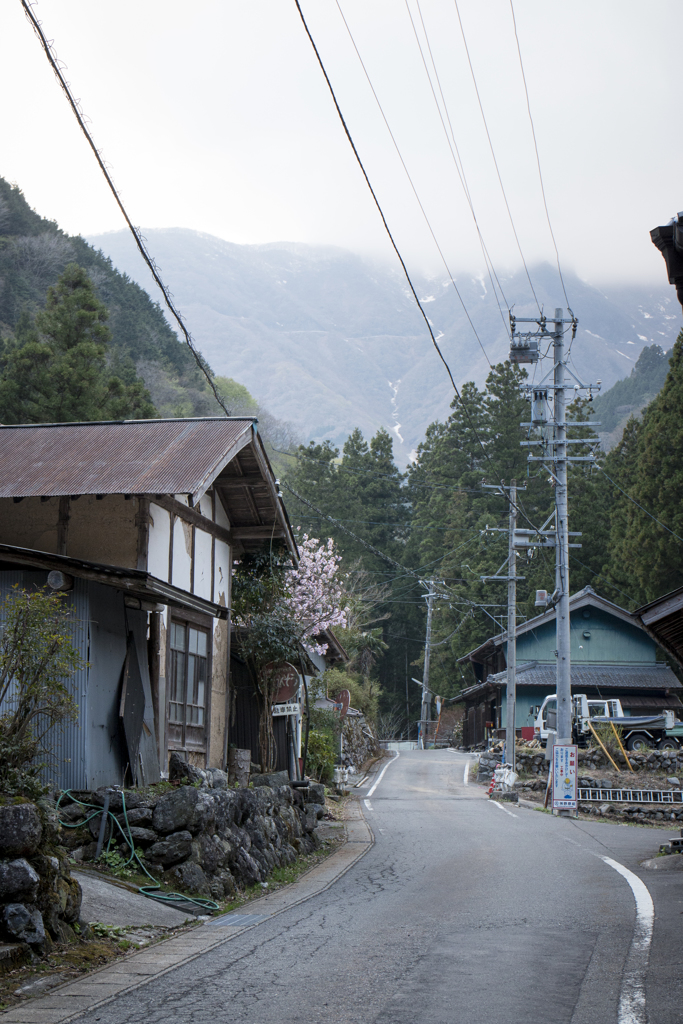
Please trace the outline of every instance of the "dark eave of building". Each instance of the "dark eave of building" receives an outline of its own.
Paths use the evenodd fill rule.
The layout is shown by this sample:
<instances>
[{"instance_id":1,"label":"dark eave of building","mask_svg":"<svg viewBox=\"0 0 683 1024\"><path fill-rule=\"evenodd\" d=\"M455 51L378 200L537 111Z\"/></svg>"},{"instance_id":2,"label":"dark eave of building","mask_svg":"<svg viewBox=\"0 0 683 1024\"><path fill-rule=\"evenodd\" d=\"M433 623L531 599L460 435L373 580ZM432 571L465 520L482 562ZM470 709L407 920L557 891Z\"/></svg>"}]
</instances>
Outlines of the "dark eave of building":
<instances>
[{"instance_id":1,"label":"dark eave of building","mask_svg":"<svg viewBox=\"0 0 683 1024\"><path fill-rule=\"evenodd\" d=\"M49 571L58 570L70 576L99 583L121 590L127 595L148 603L193 610L217 618L228 618L228 608L199 597L158 579L146 571L102 564L67 556L18 547L0 543L0 569L31 568Z\"/></svg>"}]
</instances>

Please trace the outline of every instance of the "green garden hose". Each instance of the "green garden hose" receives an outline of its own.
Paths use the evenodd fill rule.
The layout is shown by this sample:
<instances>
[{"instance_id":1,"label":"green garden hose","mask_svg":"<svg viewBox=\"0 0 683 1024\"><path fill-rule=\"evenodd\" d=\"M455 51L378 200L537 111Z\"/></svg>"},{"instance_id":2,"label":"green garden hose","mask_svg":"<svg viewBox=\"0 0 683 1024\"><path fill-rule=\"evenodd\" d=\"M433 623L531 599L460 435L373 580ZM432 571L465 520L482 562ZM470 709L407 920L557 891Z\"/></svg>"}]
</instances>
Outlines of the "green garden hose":
<instances>
[{"instance_id":1,"label":"green garden hose","mask_svg":"<svg viewBox=\"0 0 683 1024\"><path fill-rule=\"evenodd\" d=\"M108 854L114 834L114 825L119 829L131 852L130 856L123 866L126 867L134 861L154 884L140 886L139 891L142 895L169 905L180 903L191 903L207 911L217 911L220 907L215 901L200 897L193 898L176 892L168 893L161 892L161 885L147 869L142 862L134 845L126 810L125 792L121 791L124 818L126 831L122 827L118 819L110 809L107 816L111 819L110 828L110 834L107 846ZM57 802L56 809L58 814L61 802L67 796L75 803L84 808L92 809L92 813L88 815L84 821L73 824L60 820L60 825L67 828L80 828L94 818L103 813L103 809L97 805L89 804L77 799L72 795L70 789L62 792Z\"/></svg>"}]
</instances>

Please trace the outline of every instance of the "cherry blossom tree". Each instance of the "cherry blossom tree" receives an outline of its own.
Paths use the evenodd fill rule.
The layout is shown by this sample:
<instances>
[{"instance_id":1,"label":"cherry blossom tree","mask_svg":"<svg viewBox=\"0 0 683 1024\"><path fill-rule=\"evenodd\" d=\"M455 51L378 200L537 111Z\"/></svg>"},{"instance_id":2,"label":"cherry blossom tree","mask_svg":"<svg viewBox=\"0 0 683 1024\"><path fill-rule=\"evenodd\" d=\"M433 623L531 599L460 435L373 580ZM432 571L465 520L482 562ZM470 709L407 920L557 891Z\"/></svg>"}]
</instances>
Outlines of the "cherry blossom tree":
<instances>
[{"instance_id":1,"label":"cherry blossom tree","mask_svg":"<svg viewBox=\"0 0 683 1024\"><path fill-rule=\"evenodd\" d=\"M299 566L290 576L286 595L283 599L283 603L291 617L297 624L300 641L309 652L321 655L327 651L327 644L321 643L316 639L324 630L337 626L344 629L347 623L344 594L344 580L340 571L341 556L335 553L334 543L331 537L325 544L304 534L299 544L300 556Z\"/></svg>"}]
</instances>

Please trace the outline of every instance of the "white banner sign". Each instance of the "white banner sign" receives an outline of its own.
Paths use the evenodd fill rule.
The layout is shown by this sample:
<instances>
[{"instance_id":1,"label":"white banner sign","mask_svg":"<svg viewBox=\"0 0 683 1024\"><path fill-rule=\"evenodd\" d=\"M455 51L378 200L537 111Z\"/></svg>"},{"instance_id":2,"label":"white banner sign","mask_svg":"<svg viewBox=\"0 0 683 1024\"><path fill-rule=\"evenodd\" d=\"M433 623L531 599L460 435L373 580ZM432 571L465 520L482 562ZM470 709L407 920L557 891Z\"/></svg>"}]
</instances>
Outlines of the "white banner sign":
<instances>
[{"instance_id":1,"label":"white banner sign","mask_svg":"<svg viewBox=\"0 0 683 1024\"><path fill-rule=\"evenodd\" d=\"M300 703L284 703L282 704L272 704L272 716L296 715L300 714Z\"/></svg>"},{"instance_id":2,"label":"white banner sign","mask_svg":"<svg viewBox=\"0 0 683 1024\"><path fill-rule=\"evenodd\" d=\"M553 773L552 788L553 796L552 803L553 809L571 809L576 810L578 805L577 773L578 757L578 747L574 745L566 745L554 744L553 749Z\"/></svg>"}]
</instances>

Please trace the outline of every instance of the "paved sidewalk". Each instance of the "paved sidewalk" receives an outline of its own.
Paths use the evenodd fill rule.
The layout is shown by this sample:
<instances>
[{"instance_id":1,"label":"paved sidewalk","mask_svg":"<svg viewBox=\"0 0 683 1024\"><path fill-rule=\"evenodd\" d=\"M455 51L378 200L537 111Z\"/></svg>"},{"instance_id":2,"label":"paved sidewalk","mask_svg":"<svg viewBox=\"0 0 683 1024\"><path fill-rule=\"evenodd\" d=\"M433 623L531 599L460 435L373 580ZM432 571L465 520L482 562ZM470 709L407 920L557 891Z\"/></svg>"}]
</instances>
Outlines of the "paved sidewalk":
<instances>
[{"instance_id":1,"label":"paved sidewalk","mask_svg":"<svg viewBox=\"0 0 683 1024\"><path fill-rule=\"evenodd\" d=\"M368 851L374 842L373 834L363 817L359 804L354 801L348 808L349 817L346 821L347 841L342 847L304 875L300 880L278 891L251 902L242 910L213 919L193 930L133 954L78 981L65 984L44 997L33 999L0 1014L1 1024L59 1024L76 1019L79 1015L114 999L121 993L135 989L225 943L268 918L278 915L326 890Z\"/></svg>"}]
</instances>

